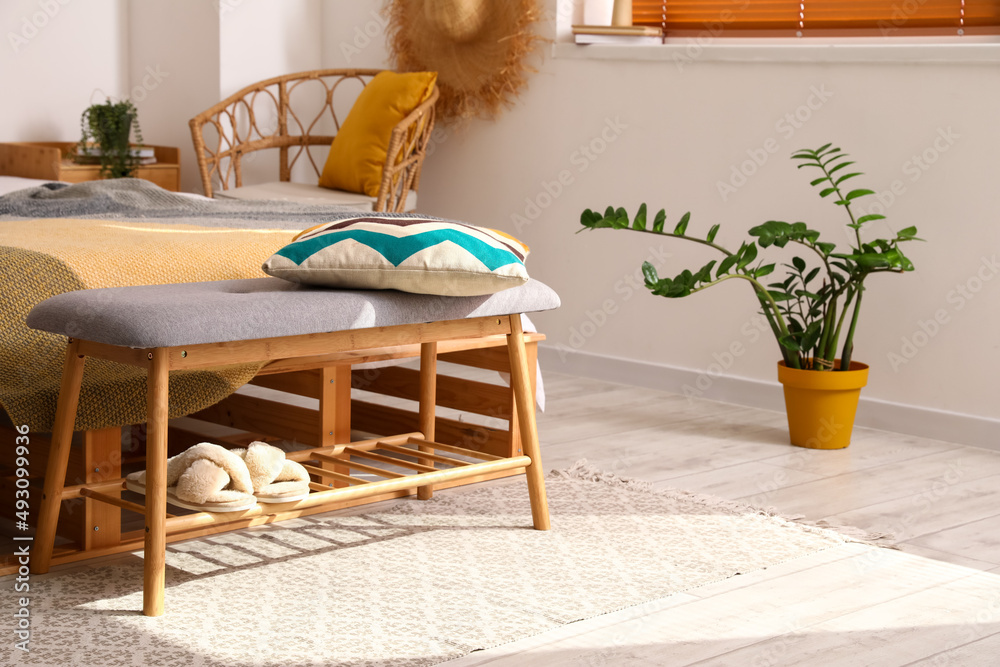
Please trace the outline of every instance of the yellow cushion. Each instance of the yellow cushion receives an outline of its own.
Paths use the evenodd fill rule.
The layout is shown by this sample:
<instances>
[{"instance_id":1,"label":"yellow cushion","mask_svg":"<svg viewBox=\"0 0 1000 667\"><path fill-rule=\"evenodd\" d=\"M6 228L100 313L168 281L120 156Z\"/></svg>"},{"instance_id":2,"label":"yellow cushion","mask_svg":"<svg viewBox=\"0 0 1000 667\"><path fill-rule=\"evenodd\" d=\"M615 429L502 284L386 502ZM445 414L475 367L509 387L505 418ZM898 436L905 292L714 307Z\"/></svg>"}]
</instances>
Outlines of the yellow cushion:
<instances>
[{"instance_id":1,"label":"yellow cushion","mask_svg":"<svg viewBox=\"0 0 1000 667\"><path fill-rule=\"evenodd\" d=\"M318 184L323 187L361 193L374 197L378 194L392 130L404 118L432 95L437 76L436 72L400 73L385 71L376 75L362 90L332 143L330 151Z\"/></svg>"}]
</instances>

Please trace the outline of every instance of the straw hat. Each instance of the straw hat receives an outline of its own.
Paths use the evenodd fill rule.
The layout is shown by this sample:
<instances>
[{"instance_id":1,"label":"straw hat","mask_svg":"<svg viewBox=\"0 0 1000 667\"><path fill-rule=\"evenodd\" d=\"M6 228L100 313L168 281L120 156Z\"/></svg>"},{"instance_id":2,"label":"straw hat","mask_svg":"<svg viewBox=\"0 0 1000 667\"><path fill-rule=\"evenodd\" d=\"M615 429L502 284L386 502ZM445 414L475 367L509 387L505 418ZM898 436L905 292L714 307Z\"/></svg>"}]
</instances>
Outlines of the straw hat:
<instances>
[{"instance_id":1,"label":"straw hat","mask_svg":"<svg viewBox=\"0 0 1000 667\"><path fill-rule=\"evenodd\" d=\"M523 61L544 39L534 34L530 26L541 17L535 0L393 0L390 6L388 45L397 68L402 71L437 71L440 97L437 107L438 117L445 121L478 116L492 118L505 106L510 106L525 84L526 71L536 71Z\"/></svg>"}]
</instances>

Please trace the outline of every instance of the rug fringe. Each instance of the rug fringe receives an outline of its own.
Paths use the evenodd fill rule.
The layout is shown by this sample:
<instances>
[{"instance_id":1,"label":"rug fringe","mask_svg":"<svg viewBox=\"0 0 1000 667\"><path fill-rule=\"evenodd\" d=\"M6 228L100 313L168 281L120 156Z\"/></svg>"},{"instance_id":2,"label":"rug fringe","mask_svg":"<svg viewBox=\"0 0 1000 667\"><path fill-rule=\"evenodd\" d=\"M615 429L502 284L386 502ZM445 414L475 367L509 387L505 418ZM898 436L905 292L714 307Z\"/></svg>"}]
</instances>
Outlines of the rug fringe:
<instances>
[{"instance_id":1,"label":"rug fringe","mask_svg":"<svg viewBox=\"0 0 1000 667\"><path fill-rule=\"evenodd\" d=\"M844 541L894 549L898 547L885 542L895 538L891 533L873 532L856 527L833 524L825 520L814 521L806 520L804 515L783 515L774 508L763 508L746 503L670 487L658 488L648 481L620 476L615 473L604 471L589 463L588 459L580 459L567 469L549 471L549 476L553 478L570 479L595 482L646 493L680 496L701 506L726 509L735 513L753 513L800 526L810 532L841 537Z\"/></svg>"}]
</instances>

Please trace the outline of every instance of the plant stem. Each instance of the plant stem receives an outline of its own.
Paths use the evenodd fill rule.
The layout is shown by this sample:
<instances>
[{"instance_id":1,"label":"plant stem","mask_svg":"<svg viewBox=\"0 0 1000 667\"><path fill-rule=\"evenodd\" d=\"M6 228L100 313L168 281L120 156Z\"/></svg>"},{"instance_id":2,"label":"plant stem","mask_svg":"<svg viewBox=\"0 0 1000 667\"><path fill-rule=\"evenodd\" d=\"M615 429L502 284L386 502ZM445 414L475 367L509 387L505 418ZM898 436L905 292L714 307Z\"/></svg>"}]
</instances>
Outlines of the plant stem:
<instances>
[{"instance_id":1,"label":"plant stem","mask_svg":"<svg viewBox=\"0 0 1000 667\"><path fill-rule=\"evenodd\" d=\"M636 229L632 227L622 227L619 229L624 229L629 231L645 233L687 240L707 246L717 250L728 256L735 254L721 246L703 239L684 235L678 235L666 232L657 232L650 229ZM578 233L585 230L578 230Z\"/></svg>"},{"instance_id":2,"label":"plant stem","mask_svg":"<svg viewBox=\"0 0 1000 667\"><path fill-rule=\"evenodd\" d=\"M838 320L836 328L831 338L828 342L825 352L825 356L829 361L833 362L835 358L836 350L842 328L848 309L855 294L855 290L848 290L846 298Z\"/></svg>"},{"instance_id":3,"label":"plant stem","mask_svg":"<svg viewBox=\"0 0 1000 667\"><path fill-rule=\"evenodd\" d=\"M851 322L841 357L841 361L840 370L844 371L849 370L853 348L853 339L859 315L862 298L863 286L859 285L857 292L857 298L851 320Z\"/></svg>"}]
</instances>

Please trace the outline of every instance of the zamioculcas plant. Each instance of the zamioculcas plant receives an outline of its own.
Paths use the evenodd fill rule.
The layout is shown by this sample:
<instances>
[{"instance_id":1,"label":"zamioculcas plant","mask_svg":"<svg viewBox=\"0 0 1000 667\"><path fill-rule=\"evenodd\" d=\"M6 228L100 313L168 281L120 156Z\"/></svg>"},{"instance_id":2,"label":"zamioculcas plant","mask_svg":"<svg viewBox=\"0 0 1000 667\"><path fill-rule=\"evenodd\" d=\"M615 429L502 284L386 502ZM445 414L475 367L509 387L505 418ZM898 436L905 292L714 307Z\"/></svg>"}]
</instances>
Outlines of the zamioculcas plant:
<instances>
[{"instance_id":1,"label":"zamioculcas plant","mask_svg":"<svg viewBox=\"0 0 1000 667\"><path fill-rule=\"evenodd\" d=\"M769 221L748 230L753 240L744 241L735 251L714 242L720 225L712 225L704 239L687 233L691 213L685 213L671 231L665 231L666 213L661 208L647 228L647 208L644 202L632 220L623 208L608 207L603 215L588 209L581 215L581 224L588 229L609 228L672 236L713 248L723 255L694 271L686 269L673 278L661 278L650 262L642 264L646 287L658 296L681 298L733 279L747 282L751 286L778 343L785 364L788 368L821 371L849 369L854 347L854 339L867 277L879 273L904 273L915 268L899 247L901 243L917 240L915 226L903 229L890 239L862 240L862 228L868 223L886 217L878 213L856 217L851 204L858 198L874 194L870 189L848 189L844 183L862 174L849 168L854 164L841 149L827 144L815 150L802 149L791 155L801 169L810 169L815 176L810 185L820 188L819 196L829 199L847 214L855 242L848 252L837 252L835 244L820 240L820 233L799 222ZM759 251L775 246L781 249L790 244L803 247L812 261L796 255L783 266L786 270L780 279L766 278L775 272L776 263L765 263ZM834 364L839 348L841 364Z\"/></svg>"}]
</instances>

